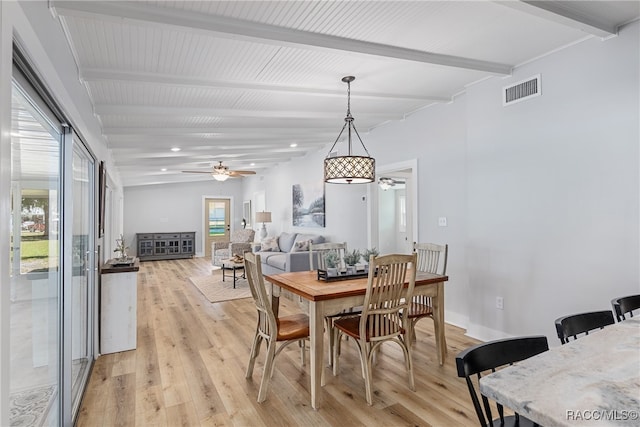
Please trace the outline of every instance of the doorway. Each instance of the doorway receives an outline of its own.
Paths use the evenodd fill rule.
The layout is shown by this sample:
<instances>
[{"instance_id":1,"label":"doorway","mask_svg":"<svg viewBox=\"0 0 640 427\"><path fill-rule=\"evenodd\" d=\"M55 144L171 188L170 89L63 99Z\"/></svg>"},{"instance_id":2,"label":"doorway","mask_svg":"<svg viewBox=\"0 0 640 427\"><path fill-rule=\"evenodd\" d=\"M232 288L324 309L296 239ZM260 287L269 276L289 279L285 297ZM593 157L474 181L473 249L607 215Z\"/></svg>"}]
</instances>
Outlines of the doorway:
<instances>
[{"instance_id":1,"label":"doorway","mask_svg":"<svg viewBox=\"0 0 640 427\"><path fill-rule=\"evenodd\" d=\"M211 258L211 247L213 242L222 242L230 240L230 199L216 198L205 198L204 203L204 238L203 240L205 257Z\"/></svg>"},{"instance_id":2,"label":"doorway","mask_svg":"<svg viewBox=\"0 0 640 427\"><path fill-rule=\"evenodd\" d=\"M372 186L370 210L370 236L371 246L376 247L381 254L398 253L411 253L413 249L413 242L418 241L417 184L417 160L412 160L380 167L376 172L378 179L376 185Z\"/></svg>"}]
</instances>

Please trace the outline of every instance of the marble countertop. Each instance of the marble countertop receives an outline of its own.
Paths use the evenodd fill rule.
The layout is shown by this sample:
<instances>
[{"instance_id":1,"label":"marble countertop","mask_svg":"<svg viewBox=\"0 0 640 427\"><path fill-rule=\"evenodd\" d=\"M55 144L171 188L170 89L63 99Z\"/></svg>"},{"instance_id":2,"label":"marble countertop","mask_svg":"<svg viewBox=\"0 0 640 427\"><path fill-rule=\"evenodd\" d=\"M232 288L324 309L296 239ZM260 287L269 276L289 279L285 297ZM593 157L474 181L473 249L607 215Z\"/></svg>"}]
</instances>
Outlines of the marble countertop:
<instances>
[{"instance_id":1,"label":"marble countertop","mask_svg":"<svg viewBox=\"0 0 640 427\"><path fill-rule=\"evenodd\" d=\"M480 390L483 394L545 427L562 426L640 426L640 317L637 316L582 337L565 345L552 348L548 351L484 377L480 381Z\"/></svg>"}]
</instances>

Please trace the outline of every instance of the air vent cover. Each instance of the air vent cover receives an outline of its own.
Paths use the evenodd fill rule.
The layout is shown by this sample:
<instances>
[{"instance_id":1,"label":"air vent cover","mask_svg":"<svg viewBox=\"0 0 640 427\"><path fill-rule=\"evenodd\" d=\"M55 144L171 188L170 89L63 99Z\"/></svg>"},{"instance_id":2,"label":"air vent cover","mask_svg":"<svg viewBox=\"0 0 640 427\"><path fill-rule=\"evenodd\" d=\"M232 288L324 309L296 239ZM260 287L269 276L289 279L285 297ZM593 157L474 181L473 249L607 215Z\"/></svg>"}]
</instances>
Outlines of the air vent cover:
<instances>
[{"instance_id":1,"label":"air vent cover","mask_svg":"<svg viewBox=\"0 0 640 427\"><path fill-rule=\"evenodd\" d=\"M502 93L503 97L503 106L509 105L526 100L527 99L541 95L541 86L540 75L537 75L525 80L503 87Z\"/></svg>"}]
</instances>

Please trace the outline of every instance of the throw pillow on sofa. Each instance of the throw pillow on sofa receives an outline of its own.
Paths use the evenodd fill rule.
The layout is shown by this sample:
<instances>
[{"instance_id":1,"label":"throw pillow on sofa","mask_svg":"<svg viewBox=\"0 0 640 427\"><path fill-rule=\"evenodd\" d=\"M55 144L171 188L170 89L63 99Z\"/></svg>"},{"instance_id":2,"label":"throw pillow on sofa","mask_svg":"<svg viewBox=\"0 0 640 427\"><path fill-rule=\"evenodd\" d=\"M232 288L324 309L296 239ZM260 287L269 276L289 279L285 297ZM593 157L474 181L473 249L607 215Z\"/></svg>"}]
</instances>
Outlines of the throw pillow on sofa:
<instances>
[{"instance_id":1,"label":"throw pillow on sofa","mask_svg":"<svg viewBox=\"0 0 640 427\"><path fill-rule=\"evenodd\" d=\"M291 250L291 252L300 252L309 251L309 246L311 242L311 240L306 240L302 241L296 241L293 246Z\"/></svg>"},{"instance_id":2,"label":"throw pillow on sofa","mask_svg":"<svg viewBox=\"0 0 640 427\"><path fill-rule=\"evenodd\" d=\"M325 240L323 236L314 234L306 234L301 233L297 234L294 241L293 245L294 247L296 243L309 241L311 243L315 244L324 243ZM307 245L306 249L302 249L299 251L308 251L309 249ZM294 252L293 248L290 252Z\"/></svg>"},{"instance_id":3,"label":"throw pillow on sofa","mask_svg":"<svg viewBox=\"0 0 640 427\"><path fill-rule=\"evenodd\" d=\"M261 246L260 250L265 252L270 251L279 251L278 240L276 237L267 237L261 241Z\"/></svg>"},{"instance_id":4,"label":"throw pillow on sofa","mask_svg":"<svg viewBox=\"0 0 640 427\"><path fill-rule=\"evenodd\" d=\"M282 232L278 238L278 242L279 250L283 252L290 252L293 246L296 239L297 233L292 233Z\"/></svg>"}]
</instances>

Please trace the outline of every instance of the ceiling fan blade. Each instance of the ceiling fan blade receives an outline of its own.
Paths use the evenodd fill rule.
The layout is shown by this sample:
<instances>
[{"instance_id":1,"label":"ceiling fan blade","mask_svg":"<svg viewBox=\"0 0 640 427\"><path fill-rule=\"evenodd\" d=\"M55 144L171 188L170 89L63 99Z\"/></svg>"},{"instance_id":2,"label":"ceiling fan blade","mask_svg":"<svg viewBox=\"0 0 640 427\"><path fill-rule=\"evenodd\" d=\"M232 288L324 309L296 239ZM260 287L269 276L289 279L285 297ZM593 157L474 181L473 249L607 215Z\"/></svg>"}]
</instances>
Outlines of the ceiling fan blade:
<instances>
[{"instance_id":1,"label":"ceiling fan blade","mask_svg":"<svg viewBox=\"0 0 640 427\"><path fill-rule=\"evenodd\" d=\"M180 171L183 173L195 173L206 174L210 174L213 172L209 171L190 171L186 170L188 171Z\"/></svg>"},{"instance_id":2,"label":"ceiling fan blade","mask_svg":"<svg viewBox=\"0 0 640 427\"><path fill-rule=\"evenodd\" d=\"M237 170L233 170L228 172L231 174L246 175L252 175L257 173L254 171L247 171Z\"/></svg>"}]
</instances>

